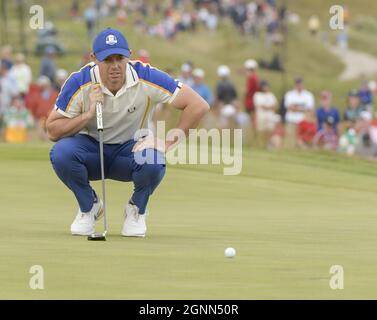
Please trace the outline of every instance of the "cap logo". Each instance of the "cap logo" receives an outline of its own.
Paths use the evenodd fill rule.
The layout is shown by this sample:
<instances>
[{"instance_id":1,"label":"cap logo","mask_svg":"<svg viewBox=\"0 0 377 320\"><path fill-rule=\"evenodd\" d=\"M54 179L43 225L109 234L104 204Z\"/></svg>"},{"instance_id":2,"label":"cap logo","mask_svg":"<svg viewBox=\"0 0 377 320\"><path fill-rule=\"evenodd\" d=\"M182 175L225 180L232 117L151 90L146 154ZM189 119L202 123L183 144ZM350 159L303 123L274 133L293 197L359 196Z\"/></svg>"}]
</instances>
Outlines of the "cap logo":
<instances>
[{"instance_id":1,"label":"cap logo","mask_svg":"<svg viewBox=\"0 0 377 320\"><path fill-rule=\"evenodd\" d=\"M113 45L117 43L118 42L116 37L113 35L111 34L107 36L106 39L106 44L111 45Z\"/></svg>"}]
</instances>

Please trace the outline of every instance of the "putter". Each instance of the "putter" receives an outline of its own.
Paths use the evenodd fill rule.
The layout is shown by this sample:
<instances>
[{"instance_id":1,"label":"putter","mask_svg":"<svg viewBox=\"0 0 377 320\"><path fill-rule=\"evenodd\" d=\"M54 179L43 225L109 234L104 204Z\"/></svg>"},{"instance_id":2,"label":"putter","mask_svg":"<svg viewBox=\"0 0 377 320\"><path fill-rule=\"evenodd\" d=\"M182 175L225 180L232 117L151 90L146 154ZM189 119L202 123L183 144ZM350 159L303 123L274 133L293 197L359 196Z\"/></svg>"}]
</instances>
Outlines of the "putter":
<instances>
[{"instance_id":1,"label":"putter","mask_svg":"<svg viewBox=\"0 0 377 320\"><path fill-rule=\"evenodd\" d=\"M89 236L88 237L87 239L91 241L106 241L107 226L106 211L105 185L104 167L103 146L103 126L102 103L97 101L96 105L97 127L98 132L99 134L100 156L101 174L102 186L103 208L104 229L104 233L95 233Z\"/></svg>"}]
</instances>

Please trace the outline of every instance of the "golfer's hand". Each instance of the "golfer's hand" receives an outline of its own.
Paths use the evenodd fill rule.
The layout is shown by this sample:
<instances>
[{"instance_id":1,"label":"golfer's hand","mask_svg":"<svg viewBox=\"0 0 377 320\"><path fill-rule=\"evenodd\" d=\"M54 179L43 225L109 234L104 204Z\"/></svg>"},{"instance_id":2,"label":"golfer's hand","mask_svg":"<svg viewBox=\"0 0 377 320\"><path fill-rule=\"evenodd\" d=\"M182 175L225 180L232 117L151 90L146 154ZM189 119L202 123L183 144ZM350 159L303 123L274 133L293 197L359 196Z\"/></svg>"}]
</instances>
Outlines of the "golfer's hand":
<instances>
[{"instance_id":1,"label":"golfer's hand","mask_svg":"<svg viewBox=\"0 0 377 320\"><path fill-rule=\"evenodd\" d=\"M98 102L102 102L103 105L104 103L104 96L102 92L101 88L99 84L93 84L90 88L89 96L90 108L88 112L89 117L90 119L96 116L96 103Z\"/></svg>"},{"instance_id":2,"label":"golfer's hand","mask_svg":"<svg viewBox=\"0 0 377 320\"><path fill-rule=\"evenodd\" d=\"M150 148L155 149L163 153L165 153L166 148L165 143L166 142L158 138L156 138L152 135L142 138L140 138L137 143L133 146L132 152L137 152Z\"/></svg>"}]
</instances>

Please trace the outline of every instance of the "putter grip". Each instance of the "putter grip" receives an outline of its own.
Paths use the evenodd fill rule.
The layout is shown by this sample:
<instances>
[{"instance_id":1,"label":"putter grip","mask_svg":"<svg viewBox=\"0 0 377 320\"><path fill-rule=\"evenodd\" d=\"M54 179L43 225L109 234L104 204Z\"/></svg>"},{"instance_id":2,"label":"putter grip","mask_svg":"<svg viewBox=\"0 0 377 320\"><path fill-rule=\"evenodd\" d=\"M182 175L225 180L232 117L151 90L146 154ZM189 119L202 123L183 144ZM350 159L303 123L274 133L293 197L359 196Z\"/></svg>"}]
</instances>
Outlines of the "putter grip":
<instances>
[{"instance_id":1,"label":"putter grip","mask_svg":"<svg viewBox=\"0 0 377 320\"><path fill-rule=\"evenodd\" d=\"M101 102L97 102L96 105L96 111L97 125L97 129L103 131L103 112L102 114L103 107Z\"/></svg>"}]
</instances>

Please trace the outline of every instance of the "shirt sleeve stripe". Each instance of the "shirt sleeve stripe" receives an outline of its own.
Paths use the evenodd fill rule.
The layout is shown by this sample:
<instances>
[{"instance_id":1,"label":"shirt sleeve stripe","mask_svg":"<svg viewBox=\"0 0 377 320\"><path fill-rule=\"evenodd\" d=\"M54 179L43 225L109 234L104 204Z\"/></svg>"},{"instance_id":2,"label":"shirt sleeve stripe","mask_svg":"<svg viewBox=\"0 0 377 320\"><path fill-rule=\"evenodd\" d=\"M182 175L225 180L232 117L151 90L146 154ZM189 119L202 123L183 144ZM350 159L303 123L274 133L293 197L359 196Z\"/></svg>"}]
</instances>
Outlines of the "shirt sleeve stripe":
<instances>
[{"instance_id":1,"label":"shirt sleeve stripe","mask_svg":"<svg viewBox=\"0 0 377 320\"><path fill-rule=\"evenodd\" d=\"M158 89L171 96L174 95L171 92L160 86L154 83L148 81L144 79L141 79L139 80L147 84L148 85L152 86Z\"/></svg>"},{"instance_id":2,"label":"shirt sleeve stripe","mask_svg":"<svg viewBox=\"0 0 377 320\"><path fill-rule=\"evenodd\" d=\"M63 89L64 87L68 81L69 80L74 76L77 74L78 74L84 69L89 66L92 67L95 65L93 62L90 62L88 63L82 67L77 71L76 72L72 72L64 82L62 86ZM58 98L59 100L59 97L62 92L62 89L59 93L57 100Z\"/></svg>"},{"instance_id":3,"label":"shirt sleeve stripe","mask_svg":"<svg viewBox=\"0 0 377 320\"><path fill-rule=\"evenodd\" d=\"M83 88L87 86L92 84L91 80L90 82L87 83L79 87L79 89L74 93L69 101L68 106L67 104L66 112L68 112L72 104L72 103L77 95L78 95Z\"/></svg>"},{"instance_id":4,"label":"shirt sleeve stripe","mask_svg":"<svg viewBox=\"0 0 377 320\"><path fill-rule=\"evenodd\" d=\"M64 111L55 105L55 110L59 113L66 117L70 118L74 118L72 117L74 116Z\"/></svg>"},{"instance_id":5,"label":"shirt sleeve stripe","mask_svg":"<svg viewBox=\"0 0 377 320\"><path fill-rule=\"evenodd\" d=\"M173 102L177 95L180 90L181 90L182 86L179 86L179 84L173 94L168 101L168 104L171 104Z\"/></svg>"}]
</instances>

